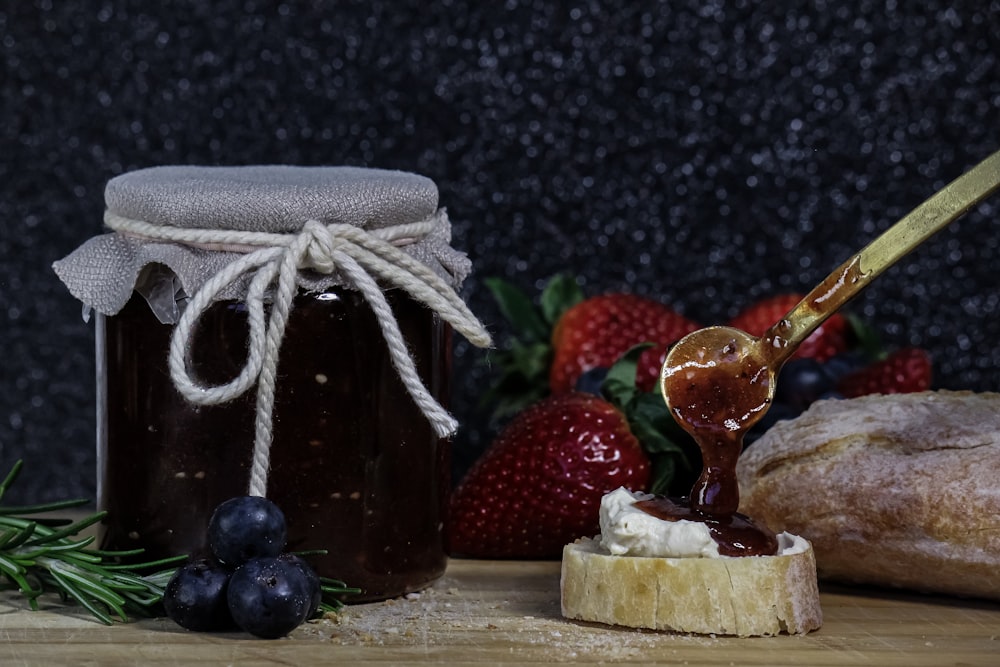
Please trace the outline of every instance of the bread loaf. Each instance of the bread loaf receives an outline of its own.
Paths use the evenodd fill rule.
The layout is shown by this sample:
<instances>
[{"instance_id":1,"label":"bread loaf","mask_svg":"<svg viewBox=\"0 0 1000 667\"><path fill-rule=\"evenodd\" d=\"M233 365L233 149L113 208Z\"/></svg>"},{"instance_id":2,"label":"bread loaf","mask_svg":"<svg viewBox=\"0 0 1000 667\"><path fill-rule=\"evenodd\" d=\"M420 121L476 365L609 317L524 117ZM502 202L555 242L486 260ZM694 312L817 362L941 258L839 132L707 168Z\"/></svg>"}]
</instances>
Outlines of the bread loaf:
<instances>
[{"instance_id":1,"label":"bread loaf","mask_svg":"<svg viewBox=\"0 0 1000 667\"><path fill-rule=\"evenodd\" d=\"M773 530L798 533L813 543L820 578L942 593L1000 599L1000 394L941 391L816 402L798 419L779 423L745 451L736 467L741 491L740 511L762 521Z\"/></svg>"},{"instance_id":2,"label":"bread loaf","mask_svg":"<svg viewBox=\"0 0 1000 667\"><path fill-rule=\"evenodd\" d=\"M784 534L779 538L789 555L716 558L662 558L612 555L596 540L582 539L565 547L562 560L561 593L562 614L567 618L623 626L690 633L747 636L775 635L782 632L805 633L819 627L822 623L813 553L805 540Z\"/></svg>"}]
</instances>

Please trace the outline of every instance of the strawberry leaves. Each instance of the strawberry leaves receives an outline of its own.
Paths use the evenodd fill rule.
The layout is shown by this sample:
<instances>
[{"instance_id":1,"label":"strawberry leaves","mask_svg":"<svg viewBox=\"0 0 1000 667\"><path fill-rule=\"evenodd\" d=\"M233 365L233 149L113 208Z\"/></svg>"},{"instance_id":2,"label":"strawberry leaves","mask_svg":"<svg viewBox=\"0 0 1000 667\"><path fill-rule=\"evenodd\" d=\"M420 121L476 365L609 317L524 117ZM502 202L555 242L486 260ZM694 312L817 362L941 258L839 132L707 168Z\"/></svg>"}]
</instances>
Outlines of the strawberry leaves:
<instances>
[{"instance_id":1,"label":"strawberry leaves","mask_svg":"<svg viewBox=\"0 0 1000 667\"><path fill-rule=\"evenodd\" d=\"M564 313L584 300L584 294L575 280L567 274L558 274L549 281L543 290L540 297L540 307L548 327L547 337L551 335L551 330L562 317Z\"/></svg>"},{"instance_id":2,"label":"strawberry leaves","mask_svg":"<svg viewBox=\"0 0 1000 667\"><path fill-rule=\"evenodd\" d=\"M583 293L573 278L565 274L559 274L552 278L546 285L541 294L538 306L522 291L513 285L499 278L488 278L484 282L494 298L501 313L521 339L528 342L549 342L553 327L567 310L584 299Z\"/></svg>"},{"instance_id":3,"label":"strawberry leaves","mask_svg":"<svg viewBox=\"0 0 1000 667\"><path fill-rule=\"evenodd\" d=\"M493 364L500 369L500 377L483 396L482 405L490 407L493 420L497 420L517 413L549 393L548 379L553 353L551 342L552 330L565 312L585 299L574 278L563 273L552 278L543 289L537 305L522 290L499 278L489 278L484 281L514 335L510 337L506 348L491 355Z\"/></svg>"}]
</instances>

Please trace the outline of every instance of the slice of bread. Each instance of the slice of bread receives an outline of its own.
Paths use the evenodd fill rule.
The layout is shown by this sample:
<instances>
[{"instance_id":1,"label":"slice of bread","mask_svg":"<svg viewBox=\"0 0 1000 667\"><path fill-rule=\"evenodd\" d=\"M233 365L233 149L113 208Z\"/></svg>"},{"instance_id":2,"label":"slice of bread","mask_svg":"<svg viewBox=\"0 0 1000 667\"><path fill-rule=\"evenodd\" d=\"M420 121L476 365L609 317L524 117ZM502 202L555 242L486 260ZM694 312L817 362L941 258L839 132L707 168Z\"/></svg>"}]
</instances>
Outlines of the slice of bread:
<instances>
[{"instance_id":1,"label":"slice of bread","mask_svg":"<svg viewBox=\"0 0 1000 667\"><path fill-rule=\"evenodd\" d=\"M566 618L622 626L689 633L746 636L764 636L782 633L801 634L819 628L822 622L813 552L807 541L784 533L779 538L782 555L714 558L660 558L611 555L596 539L582 539L564 547L561 578L562 613Z\"/></svg>"},{"instance_id":2,"label":"slice of bread","mask_svg":"<svg viewBox=\"0 0 1000 667\"><path fill-rule=\"evenodd\" d=\"M786 530L803 536L813 544L820 578L957 595L1000 599L1000 394L943 391L819 401L797 419L778 423L745 451L737 466L741 495L740 511L761 520L774 531Z\"/></svg>"}]
</instances>

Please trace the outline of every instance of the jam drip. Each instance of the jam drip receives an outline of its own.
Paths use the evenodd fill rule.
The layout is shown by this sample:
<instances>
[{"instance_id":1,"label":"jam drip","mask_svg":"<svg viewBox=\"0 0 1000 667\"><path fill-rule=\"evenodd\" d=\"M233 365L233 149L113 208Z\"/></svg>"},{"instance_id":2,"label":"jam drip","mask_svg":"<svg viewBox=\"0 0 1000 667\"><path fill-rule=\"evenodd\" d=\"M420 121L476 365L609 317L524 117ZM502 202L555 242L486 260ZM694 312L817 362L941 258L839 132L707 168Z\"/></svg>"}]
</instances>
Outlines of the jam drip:
<instances>
[{"instance_id":1,"label":"jam drip","mask_svg":"<svg viewBox=\"0 0 1000 667\"><path fill-rule=\"evenodd\" d=\"M727 514L710 514L692 508L686 499L657 498L635 502L635 507L648 514L666 521L688 520L704 523L718 546L720 555L729 556L751 556L774 555L778 550L778 542L774 533L765 527L754 523L752 519L742 514L735 512Z\"/></svg>"},{"instance_id":2,"label":"jam drip","mask_svg":"<svg viewBox=\"0 0 1000 667\"><path fill-rule=\"evenodd\" d=\"M639 509L665 520L684 519L706 523L722 554L732 556L771 555L777 553L777 541L773 533L738 514L739 492L735 469L742 447L744 433L767 410L770 400L770 378L767 361L750 354L736 337L726 340L716 349L696 345L686 350L684 339L677 345L686 357L682 366L665 373L662 385L676 420L695 439L702 453L703 469L692 489L690 499L672 500L663 498L636 504Z\"/></svg>"},{"instance_id":3,"label":"jam drip","mask_svg":"<svg viewBox=\"0 0 1000 667\"><path fill-rule=\"evenodd\" d=\"M742 450L744 427L756 414L767 410L769 375L746 358L732 358L735 352L723 349L722 354L690 377L683 373L675 376L671 391L674 416L695 439L702 451L703 469L692 490L691 503L693 508L703 513L727 515L738 511L739 493L735 473L736 462Z\"/></svg>"}]
</instances>

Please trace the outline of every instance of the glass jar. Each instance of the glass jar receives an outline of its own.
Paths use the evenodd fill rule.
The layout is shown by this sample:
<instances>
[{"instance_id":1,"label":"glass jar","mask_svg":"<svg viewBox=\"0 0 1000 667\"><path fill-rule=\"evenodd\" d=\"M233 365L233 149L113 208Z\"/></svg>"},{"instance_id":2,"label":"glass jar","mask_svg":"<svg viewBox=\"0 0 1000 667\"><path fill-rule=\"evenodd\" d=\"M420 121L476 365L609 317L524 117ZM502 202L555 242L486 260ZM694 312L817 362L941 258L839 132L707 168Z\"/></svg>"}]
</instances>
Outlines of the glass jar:
<instances>
[{"instance_id":1,"label":"glass jar","mask_svg":"<svg viewBox=\"0 0 1000 667\"><path fill-rule=\"evenodd\" d=\"M467 256L451 247L451 226L432 180L406 172L352 167L240 166L236 167L163 166L129 172L110 179L105 190L107 233L90 239L52 267L71 293L98 315L98 496L108 514L100 536L104 549L144 549L143 560L201 551L211 511L225 499L246 494L268 495L287 515L289 538L286 551L326 550L327 555L310 557L320 574L362 589L355 601L387 598L420 589L441 575L446 563L443 540L450 436L458 424L441 404L448 394L452 330L484 348L491 338L456 292L472 268Z\"/></svg>"},{"instance_id":2,"label":"glass jar","mask_svg":"<svg viewBox=\"0 0 1000 667\"><path fill-rule=\"evenodd\" d=\"M419 590L442 575L446 564L443 531L448 483L449 440L438 438L403 386L391 362L374 314L357 292L337 286L316 294L301 292L295 298L281 350L273 416L273 443L267 496L285 511L289 529L288 551L324 549L328 555L309 557L320 575L340 579L362 591L350 601L383 599ZM175 390L166 363L172 327L157 320L143 297L135 293L122 310L98 324L99 412L99 498L108 515L100 535L102 549L144 549L143 559L196 552L203 547L206 524L214 507L227 498L245 494L253 447L255 399L253 391L222 405L200 406L189 403ZM205 383L221 383L233 378L246 363L246 307L238 301L215 302L201 317L192 342L191 371ZM439 400L447 397L450 372L451 328L430 310L396 289L385 292L426 388Z\"/></svg>"}]
</instances>

